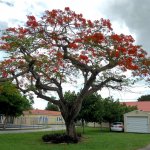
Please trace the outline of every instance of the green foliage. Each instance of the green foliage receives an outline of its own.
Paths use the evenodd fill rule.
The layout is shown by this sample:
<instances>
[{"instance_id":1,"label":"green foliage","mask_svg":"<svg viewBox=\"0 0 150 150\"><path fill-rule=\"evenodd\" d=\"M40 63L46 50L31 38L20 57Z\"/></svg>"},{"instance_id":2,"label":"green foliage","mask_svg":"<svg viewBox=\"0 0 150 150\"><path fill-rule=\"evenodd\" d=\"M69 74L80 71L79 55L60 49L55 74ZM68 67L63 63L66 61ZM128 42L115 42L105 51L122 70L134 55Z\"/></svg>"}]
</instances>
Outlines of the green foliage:
<instances>
[{"instance_id":1,"label":"green foliage","mask_svg":"<svg viewBox=\"0 0 150 150\"><path fill-rule=\"evenodd\" d=\"M6 116L11 116L15 117L19 116L24 112L22 111L27 110L31 108L31 104L34 102L28 100L25 96L22 96L20 92L16 89L15 85L13 85L13 84L9 82L6 82L0 85L0 114L4 114Z\"/></svg>"},{"instance_id":2,"label":"green foliage","mask_svg":"<svg viewBox=\"0 0 150 150\"><path fill-rule=\"evenodd\" d=\"M133 110L137 109L137 107L133 106L127 106L124 104L120 104L119 100L115 101L114 100L112 97L108 97L108 98L103 99L104 115L103 117L104 121L106 121L110 123L116 121L123 121L123 116L124 114Z\"/></svg>"},{"instance_id":3,"label":"green foliage","mask_svg":"<svg viewBox=\"0 0 150 150\"><path fill-rule=\"evenodd\" d=\"M120 104L121 103L117 100L118 101L114 101L112 97L105 98L105 99L101 97L101 96L96 93L86 97L83 101L82 106L79 114L76 119L76 120L80 120L88 122L96 122L100 123L103 121L111 122L116 121L123 121L123 114L133 110L137 108L135 107L133 107ZM68 102L72 102L76 99L77 95L75 92L71 92L69 91L65 93L65 98Z\"/></svg>"},{"instance_id":4,"label":"green foliage","mask_svg":"<svg viewBox=\"0 0 150 150\"><path fill-rule=\"evenodd\" d=\"M45 110L55 111L59 111L59 110L58 106L53 104L54 103L48 102L47 107L46 106Z\"/></svg>"},{"instance_id":5,"label":"green foliage","mask_svg":"<svg viewBox=\"0 0 150 150\"><path fill-rule=\"evenodd\" d=\"M77 118L77 120L83 120L87 122L100 122L102 121L102 117L104 112L103 113L103 108L102 97L100 95L96 94L93 94L89 96L84 99L82 105L81 110Z\"/></svg>"},{"instance_id":6,"label":"green foliage","mask_svg":"<svg viewBox=\"0 0 150 150\"><path fill-rule=\"evenodd\" d=\"M150 101L150 95L142 95L139 99L138 97L138 101Z\"/></svg>"},{"instance_id":7,"label":"green foliage","mask_svg":"<svg viewBox=\"0 0 150 150\"><path fill-rule=\"evenodd\" d=\"M102 121L111 122L109 123L116 121L123 121L123 116L124 114L133 110L137 109L137 107L133 106L127 106L124 104L120 104L119 100L115 101L114 100L112 97L105 98L105 99L100 96L101 95L96 94L92 94L92 95L85 98L82 105L81 110L77 118L77 120L84 120L88 122L96 122L101 123Z\"/></svg>"},{"instance_id":8,"label":"green foliage","mask_svg":"<svg viewBox=\"0 0 150 150\"><path fill-rule=\"evenodd\" d=\"M77 94L73 91L72 93L69 89L69 91L65 92L64 97L67 102L72 103L74 102L77 97Z\"/></svg>"}]
</instances>

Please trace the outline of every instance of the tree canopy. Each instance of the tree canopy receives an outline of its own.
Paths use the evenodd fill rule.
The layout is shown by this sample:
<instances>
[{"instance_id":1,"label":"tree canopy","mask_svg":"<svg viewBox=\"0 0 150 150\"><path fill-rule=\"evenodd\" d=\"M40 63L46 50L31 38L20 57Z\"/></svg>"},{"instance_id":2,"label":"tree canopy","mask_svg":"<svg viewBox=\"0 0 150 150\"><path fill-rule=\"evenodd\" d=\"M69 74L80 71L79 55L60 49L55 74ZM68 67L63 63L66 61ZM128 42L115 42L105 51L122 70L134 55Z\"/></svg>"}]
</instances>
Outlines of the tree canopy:
<instances>
[{"instance_id":1,"label":"tree canopy","mask_svg":"<svg viewBox=\"0 0 150 150\"><path fill-rule=\"evenodd\" d=\"M40 19L33 16L27 16L27 21L25 26L21 27L11 27L5 30L1 38L0 49L10 54L9 57L0 63L0 74L1 78L0 81L12 80L16 81L18 87L23 93L31 91L39 97L59 106L61 112L66 124L66 133L72 137L76 137L74 121L80 110L84 98L89 95L105 87L121 90L123 86L128 85L129 78L125 77L125 72L130 71L134 77L139 76L145 77L145 76L149 75L149 61L147 58L147 54L140 45L135 45L133 37L130 35L118 34L114 33L109 20L103 19L92 21L84 18L82 14L78 14L66 7L64 10L55 9L51 11L47 10ZM80 89L75 101L72 104L64 99L64 85L68 83L69 86L77 84ZM57 93L58 99L51 98L50 93L52 92Z\"/></svg>"},{"instance_id":2,"label":"tree canopy","mask_svg":"<svg viewBox=\"0 0 150 150\"><path fill-rule=\"evenodd\" d=\"M142 95L142 96L138 98L138 101L150 101L150 95Z\"/></svg>"},{"instance_id":3,"label":"tree canopy","mask_svg":"<svg viewBox=\"0 0 150 150\"><path fill-rule=\"evenodd\" d=\"M103 101L102 103L103 98L99 95L96 93L84 98L82 106L78 116L77 115L77 120L80 120L88 122L96 122L101 123L103 120L104 110Z\"/></svg>"},{"instance_id":4,"label":"tree canopy","mask_svg":"<svg viewBox=\"0 0 150 150\"><path fill-rule=\"evenodd\" d=\"M9 82L4 82L6 83L0 84L0 114L3 114L5 117L6 122L7 120L7 118L11 116L11 117L15 117L19 116L23 114L23 111L28 110L30 109L33 102L31 99L31 101L29 100L18 91L18 88L17 90L14 84L13 86L13 84Z\"/></svg>"},{"instance_id":5,"label":"tree canopy","mask_svg":"<svg viewBox=\"0 0 150 150\"><path fill-rule=\"evenodd\" d=\"M59 111L59 110L58 106L53 104L49 102L48 103L45 109L46 110L55 111Z\"/></svg>"}]
</instances>

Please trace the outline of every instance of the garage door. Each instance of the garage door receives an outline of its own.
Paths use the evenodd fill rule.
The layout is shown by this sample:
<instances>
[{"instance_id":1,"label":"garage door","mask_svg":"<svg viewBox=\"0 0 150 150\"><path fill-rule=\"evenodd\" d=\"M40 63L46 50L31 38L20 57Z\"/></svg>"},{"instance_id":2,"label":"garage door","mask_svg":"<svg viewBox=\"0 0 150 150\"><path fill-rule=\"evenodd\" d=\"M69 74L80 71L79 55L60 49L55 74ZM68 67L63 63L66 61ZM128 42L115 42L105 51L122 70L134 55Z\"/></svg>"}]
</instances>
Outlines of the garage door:
<instances>
[{"instance_id":1,"label":"garage door","mask_svg":"<svg viewBox=\"0 0 150 150\"><path fill-rule=\"evenodd\" d=\"M127 122L126 131L129 132L145 133L148 133L148 117L144 116L139 116L141 117L137 116L127 116Z\"/></svg>"}]
</instances>

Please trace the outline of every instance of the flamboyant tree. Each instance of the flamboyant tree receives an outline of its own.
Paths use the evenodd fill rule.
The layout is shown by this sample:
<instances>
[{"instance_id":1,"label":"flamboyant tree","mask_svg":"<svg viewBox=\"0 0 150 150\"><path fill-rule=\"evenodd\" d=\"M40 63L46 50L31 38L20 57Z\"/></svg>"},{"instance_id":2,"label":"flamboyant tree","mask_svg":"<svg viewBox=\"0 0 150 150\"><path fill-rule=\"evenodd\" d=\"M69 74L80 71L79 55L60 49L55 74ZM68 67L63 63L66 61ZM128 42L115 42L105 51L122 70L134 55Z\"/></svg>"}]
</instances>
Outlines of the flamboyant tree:
<instances>
[{"instance_id":1,"label":"flamboyant tree","mask_svg":"<svg viewBox=\"0 0 150 150\"><path fill-rule=\"evenodd\" d=\"M17 83L19 89L23 92L29 92L31 91L39 97L52 103L59 106L61 112L66 124L66 133L72 137L76 137L74 121L80 110L82 104L83 98L105 87L121 90L123 85L127 84L128 80L125 75L126 70L131 70L133 76L137 76L141 75L145 76L149 74L148 62L146 58L146 53L141 46L134 45L134 40L131 35L118 34L114 33L109 20L102 19L93 21L83 18L82 14L78 14L66 7L64 11L60 10L45 11L45 14L39 19L33 16L27 16L28 19L24 27L10 28L6 29L1 38L1 49L9 53L9 57L0 63L1 77L0 81L13 80ZM64 97L64 90L63 88L65 83L75 84L79 83L78 88L80 88L78 96L76 98L73 102L67 101ZM58 99L52 99L49 92L54 92L58 94Z\"/></svg>"}]
</instances>

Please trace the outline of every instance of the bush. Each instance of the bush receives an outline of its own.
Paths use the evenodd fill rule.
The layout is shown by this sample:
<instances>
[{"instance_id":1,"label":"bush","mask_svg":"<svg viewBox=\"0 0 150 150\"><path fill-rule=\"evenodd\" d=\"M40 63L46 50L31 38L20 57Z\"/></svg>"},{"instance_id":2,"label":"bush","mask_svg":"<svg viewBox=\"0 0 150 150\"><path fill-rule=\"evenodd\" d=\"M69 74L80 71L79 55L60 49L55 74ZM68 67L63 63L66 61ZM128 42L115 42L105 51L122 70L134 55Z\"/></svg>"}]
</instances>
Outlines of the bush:
<instances>
[{"instance_id":1,"label":"bush","mask_svg":"<svg viewBox=\"0 0 150 150\"><path fill-rule=\"evenodd\" d=\"M81 136L81 134L79 134L78 133L77 138L73 138L65 134L61 134L55 133L57 134L47 134L42 136L42 140L45 142L57 143L55 144L60 143L78 143L79 140Z\"/></svg>"}]
</instances>

